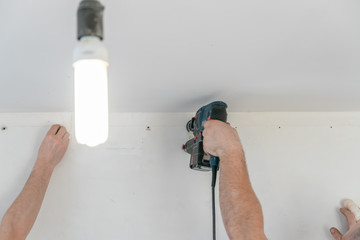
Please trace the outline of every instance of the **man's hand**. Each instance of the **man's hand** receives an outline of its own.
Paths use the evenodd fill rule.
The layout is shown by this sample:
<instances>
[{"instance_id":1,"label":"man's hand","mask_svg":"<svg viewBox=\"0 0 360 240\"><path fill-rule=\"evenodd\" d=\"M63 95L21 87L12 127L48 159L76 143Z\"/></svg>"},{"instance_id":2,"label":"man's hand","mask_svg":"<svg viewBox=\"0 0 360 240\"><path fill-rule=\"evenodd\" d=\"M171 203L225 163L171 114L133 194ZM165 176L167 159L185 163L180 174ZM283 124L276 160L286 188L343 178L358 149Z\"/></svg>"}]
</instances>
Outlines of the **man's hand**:
<instances>
[{"instance_id":1,"label":"man's hand","mask_svg":"<svg viewBox=\"0 0 360 240\"><path fill-rule=\"evenodd\" d=\"M360 239L360 221L356 221L354 214L348 209L346 208L341 208L340 210L342 214L346 217L348 225L348 231L343 235L341 234L339 230L334 227L331 228L330 231L332 235L335 240L351 240Z\"/></svg>"},{"instance_id":2,"label":"man's hand","mask_svg":"<svg viewBox=\"0 0 360 240\"><path fill-rule=\"evenodd\" d=\"M48 132L43 141L39 149L36 165L44 166L48 166L54 168L60 162L64 155L68 147L70 134L69 134L64 126L57 125L53 125Z\"/></svg>"},{"instance_id":3,"label":"man's hand","mask_svg":"<svg viewBox=\"0 0 360 240\"><path fill-rule=\"evenodd\" d=\"M217 156L221 158L225 155L233 154L235 152L241 152L243 151L242 147L237 131L229 124L216 120L210 120L206 122L205 121L203 134L204 138L204 151L212 155Z\"/></svg>"}]
</instances>

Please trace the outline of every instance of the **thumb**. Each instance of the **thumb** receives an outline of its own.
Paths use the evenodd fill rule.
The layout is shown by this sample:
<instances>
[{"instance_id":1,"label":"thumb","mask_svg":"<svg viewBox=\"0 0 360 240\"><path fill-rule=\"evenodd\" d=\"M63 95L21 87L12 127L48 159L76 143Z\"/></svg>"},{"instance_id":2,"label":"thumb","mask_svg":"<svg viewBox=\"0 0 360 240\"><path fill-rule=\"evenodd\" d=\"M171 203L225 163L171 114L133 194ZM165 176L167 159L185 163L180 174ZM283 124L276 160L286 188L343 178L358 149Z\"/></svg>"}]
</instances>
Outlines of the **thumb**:
<instances>
[{"instance_id":1,"label":"thumb","mask_svg":"<svg viewBox=\"0 0 360 240\"><path fill-rule=\"evenodd\" d=\"M334 239L335 240L341 240L342 238L342 236L338 229L337 229L333 227L333 228L330 229L330 231Z\"/></svg>"}]
</instances>

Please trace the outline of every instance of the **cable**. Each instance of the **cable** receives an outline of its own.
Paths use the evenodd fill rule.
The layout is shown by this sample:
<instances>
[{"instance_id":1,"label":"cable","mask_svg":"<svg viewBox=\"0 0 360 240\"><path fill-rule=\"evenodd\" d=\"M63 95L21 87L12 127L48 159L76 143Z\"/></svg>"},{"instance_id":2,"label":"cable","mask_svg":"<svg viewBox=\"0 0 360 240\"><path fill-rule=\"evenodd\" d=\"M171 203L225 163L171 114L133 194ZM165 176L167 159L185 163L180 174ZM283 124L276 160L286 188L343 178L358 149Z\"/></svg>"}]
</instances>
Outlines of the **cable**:
<instances>
[{"instance_id":1,"label":"cable","mask_svg":"<svg viewBox=\"0 0 360 240\"><path fill-rule=\"evenodd\" d=\"M216 223L215 206L215 189L217 174L218 166L212 166L212 182L211 186L212 190L212 214L213 232L213 240L216 240Z\"/></svg>"},{"instance_id":2,"label":"cable","mask_svg":"<svg viewBox=\"0 0 360 240\"><path fill-rule=\"evenodd\" d=\"M212 213L213 229L213 240L216 240L216 223L215 208L215 189L216 188L212 187Z\"/></svg>"}]
</instances>

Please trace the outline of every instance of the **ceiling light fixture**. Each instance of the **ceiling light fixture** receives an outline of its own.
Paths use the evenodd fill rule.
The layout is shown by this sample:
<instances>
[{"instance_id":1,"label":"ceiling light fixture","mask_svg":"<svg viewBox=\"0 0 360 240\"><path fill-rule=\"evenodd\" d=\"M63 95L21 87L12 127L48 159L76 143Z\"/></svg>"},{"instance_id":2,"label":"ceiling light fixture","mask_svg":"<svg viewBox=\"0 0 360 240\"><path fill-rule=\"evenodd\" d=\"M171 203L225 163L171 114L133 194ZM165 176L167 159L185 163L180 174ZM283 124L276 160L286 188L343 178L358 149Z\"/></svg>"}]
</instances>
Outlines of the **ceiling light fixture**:
<instances>
[{"instance_id":1,"label":"ceiling light fixture","mask_svg":"<svg viewBox=\"0 0 360 240\"><path fill-rule=\"evenodd\" d=\"M75 104L75 134L77 141L81 144L85 144L92 147L105 142L108 137L108 77L107 73L108 63L108 55L107 50L102 42L103 38L103 13L104 7L98 0L82 0L78 8L77 15L77 37L79 41L76 46L73 53Z\"/></svg>"}]
</instances>

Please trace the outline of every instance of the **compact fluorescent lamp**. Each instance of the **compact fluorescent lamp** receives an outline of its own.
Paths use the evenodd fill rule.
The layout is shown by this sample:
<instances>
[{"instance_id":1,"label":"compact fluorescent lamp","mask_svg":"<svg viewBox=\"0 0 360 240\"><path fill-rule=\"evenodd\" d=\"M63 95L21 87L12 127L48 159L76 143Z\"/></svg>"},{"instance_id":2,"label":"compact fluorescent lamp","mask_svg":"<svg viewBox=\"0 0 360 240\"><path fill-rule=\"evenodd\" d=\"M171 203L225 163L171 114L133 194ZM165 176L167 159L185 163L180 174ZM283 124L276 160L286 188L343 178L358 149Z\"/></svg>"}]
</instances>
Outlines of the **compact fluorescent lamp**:
<instances>
[{"instance_id":1,"label":"compact fluorescent lamp","mask_svg":"<svg viewBox=\"0 0 360 240\"><path fill-rule=\"evenodd\" d=\"M104 7L98 0L82 0L77 11L78 34L77 36L79 41L74 50L73 57L75 96L75 134L77 141L81 144L85 144L92 147L105 142L108 137L108 85L107 81L108 55L107 50L102 42L103 36L103 13Z\"/></svg>"}]
</instances>

